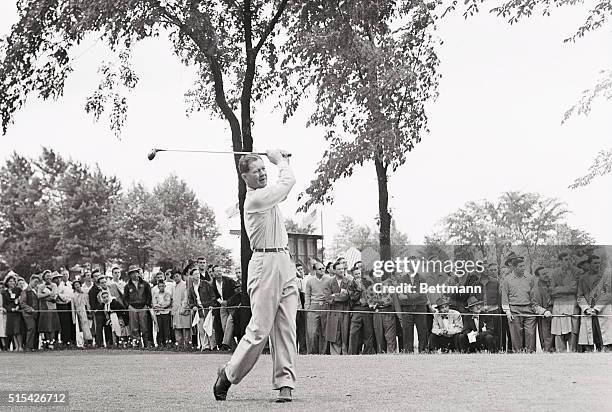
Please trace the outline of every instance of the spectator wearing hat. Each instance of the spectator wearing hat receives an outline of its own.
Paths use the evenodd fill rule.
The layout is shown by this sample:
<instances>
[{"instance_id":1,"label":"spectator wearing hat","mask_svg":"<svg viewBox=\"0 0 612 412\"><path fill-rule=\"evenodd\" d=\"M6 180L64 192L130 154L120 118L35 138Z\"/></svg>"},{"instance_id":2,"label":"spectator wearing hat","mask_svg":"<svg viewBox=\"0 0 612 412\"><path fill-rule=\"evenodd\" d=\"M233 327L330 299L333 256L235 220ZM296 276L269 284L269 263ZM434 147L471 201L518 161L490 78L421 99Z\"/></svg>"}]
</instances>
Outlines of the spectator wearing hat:
<instances>
[{"instance_id":1,"label":"spectator wearing hat","mask_svg":"<svg viewBox=\"0 0 612 412\"><path fill-rule=\"evenodd\" d=\"M61 342L68 345L76 343L76 338L74 325L72 321L72 299L73 291L72 284L69 280L69 271L64 268L60 274L62 276L54 279L58 286L58 296L56 302L61 329Z\"/></svg>"},{"instance_id":2,"label":"spectator wearing hat","mask_svg":"<svg viewBox=\"0 0 612 412\"><path fill-rule=\"evenodd\" d=\"M552 315L567 315L580 314L580 309L577 303L577 289L579 279L583 272L573 264L571 255L567 252L563 252L558 255L559 267L553 270L551 277L551 295L553 299ZM564 352L568 350L572 352L577 351L579 327L580 327L580 321L578 317L568 316L553 316L551 324L551 332L555 337L555 349L559 352Z\"/></svg>"},{"instance_id":3,"label":"spectator wearing hat","mask_svg":"<svg viewBox=\"0 0 612 412\"><path fill-rule=\"evenodd\" d=\"M329 282L331 277L325 273L325 268L323 264L319 262L315 262L313 266L314 275L309 276L305 286L305 308L307 311L307 327L306 334L307 350L308 354L325 354L327 342L325 338L325 334L327 317L327 312L321 312L329 309L329 304L326 297L332 294L329 289Z\"/></svg>"},{"instance_id":4,"label":"spectator wearing hat","mask_svg":"<svg viewBox=\"0 0 612 412\"><path fill-rule=\"evenodd\" d=\"M372 314L367 302L366 289L372 282L371 278L367 277L362 277L362 269L355 265L351 271L353 279L349 284L348 291L351 304L351 309L356 312L353 313L350 321L349 340L349 354L370 354L374 353L374 336Z\"/></svg>"},{"instance_id":5,"label":"spectator wearing hat","mask_svg":"<svg viewBox=\"0 0 612 412\"><path fill-rule=\"evenodd\" d=\"M128 270L128 274L131 278L125 287L124 294L124 300L127 306L129 315L129 323L133 340L139 343L142 333L142 339L146 347L151 346L151 339L148 328L147 314L152 302L151 288L148 283L142 279L142 269L135 265L131 265Z\"/></svg>"},{"instance_id":6,"label":"spectator wearing hat","mask_svg":"<svg viewBox=\"0 0 612 412\"><path fill-rule=\"evenodd\" d=\"M601 258L597 255L593 255L582 262L582 267L586 272L580 277L578 287L578 302L582 314L587 316L581 317L580 321L579 344L588 350L599 349L606 347L610 349L612 345L612 279L610 273L604 273L601 262Z\"/></svg>"},{"instance_id":7,"label":"spectator wearing hat","mask_svg":"<svg viewBox=\"0 0 612 412\"><path fill-rule=\"evenodd\" d=\"M7 314L6 331L7 340L13 344L14 350L19 351L23 351L23 341L21 324L22 320L21 309L19 301L21 290L17 285L17 278L11 275L4 278L4 284L5 288L2 294L2 304Z\"/></svg>"},{"instance_id":8,"label":"spectator wearing hat","mask_svg":"<svg viewBox=\"0 0 612 412\"><path fill-rule=\"evenodd\" d=\"M38 284L41 282L41 278L37 275L32 275L30 278L29 285L21 292L20 299L20 304L26 329L25 334L25 350L29 351L37 349L37 324L39 305L38 297L36 292Z\"/></svg>"},{"instance_id":9,"label":"spectator wearing hat","mask_svg":"<svg viewBox=\"0 0 612 412\"><path fill-rule=\"evenodd\" d=\"M188 344L191 334L191 310L188 301L188 292L186 282L183 280L181 272L177 270L173 274L175 285L172 296L172 326L174 330L175 338L175 342L177 346L184 347Z\"/></svg>"},{"instance_id":10,"label":"spectator wearing hat","mask_svg":"<svg viewBox=\"0 0 612 412\"><path fill-rule=\"evenodd\" d=\"M73 291L73 297L72 301L73 305L73 314L74 322L79 325L79 329L83 334L83 339L86 346L91 346L93 342L93 338L91 332L91 324L90 317L91 309L89 301L89 295L82 290L82 284L80 280L76 280L72 283Z\"/></svg>"},{"instance_id":11,"label":"spectator wearing hat","mask_svg":"<svg viewBox=\"0 0 612 412\"><path fill-rule=\"evenodd\" d=\"M537 318L538 334L542 350L546 352L554 352L554 340L551 333L551 315L553 306L551 294L550 277L549 269L545 267L538 267L534 273L535 277L533 280L530 293L532 305L535 314L543 316Z\"/></svg>"},{"instance_id":12,"label":"spectator wearing hat","mask_svg":"<svg viewBox=\"0 0 612 412\"><path fill-rule=\"evenodd\" d=\"M533 311L530 294L531 288L531 280L525 276L525 266L524 259L513 252L511 252L507 258L505 263L513 272L503 280L501 287L502 308L506 314L511 335L513 352L519 352L525 350L529 352L535 352L536 348L536 318Z\"/></svg>"},{"instance_id":13,"label":"spectator wearing hat","mask_svg":"<svg viewBox=\"0 0 612 412\"><path fill-rule=\"evenodd\" d=\"M423 276L424 280L428 286L435 286L433 287L448 285L449 280L449 276L444 270L435 270L437 269L434 264L434 270ZM426 317L427 330L428 342L433 325L433 314L436 312L435 303L439 297L445 296L443 293L433 292L427 292L427 312L429 313ZM428 261L442 260L435 256L431 256Z\"/></svg>"},{"instance_id":14,"label":"spectator wearing hat","mask_svg":"<svg viewBox=\"0 0 612 412\"><path fill-rule=\"evenodd\" d=\"M468 297L466 309L472 314L465 317L463 321L463 329L458 339L460 350L463 352L473 352L486 350L491 353L497 352L497 338L495 332L495 324L491 316L481 316L481 312L485 302L480 300L474 296Z\"/></svg>"},{"instance_id":15,"label":"spectator wearing hat","mask_svg":"<svg viewBox=\"0 0 612 412\"><path fill-rule=\"evenodd\" d=\"M216 345L215 335L214 332L209 336L204 329L204 323L206 318L213 307L219 307L212 285L208 282L201 278L200 270L196 267L191 270L190 274L190 278L187 283L188 287L188 304L194 315L197 311L199 317L197 328L200 350L205 351L211 351Z\"/></svg>"},{"instance_id":16,"label":"spectator wearing hat","mask_svg":"<svg viewBox=\"0 0 612 412\"><path fill-rule=\"evenodd\" d=\"M57 272L53 273L49 270L45 270L42 275L43 281L37 288L37 295L39 300L40 312L38 320L38 333L44 333L43 346L50 349L54 348L57 341L57 335L61 328L56 303L58 292L57 284L51 281L54 278L62 277Z\"/></svg>"},{"instance_id":17,"label":"spectator wearing hat","mask_svg":"<svg viewBox=\"0 0 612 412\"><path fill-rule=\"evenodd\" d=\"M432 332L430 338L430 350L435 351L440 350L446 352L456 350L460 347L458 339L463 329L463 324L461 315L458 311L451 309L448 298L444 297L439 297L435 303L437 312L433 314L433 323Z\"/></svg>"},{"instance_id":18,"label":"spectator wearing hat","mask_svg":"<svg viewBox=\"0 0 612 412\"><path fill-rule=\"evenodd\" d=\"M330 342L330 353L333 355L348 355L348 349L350 320L347 312L342 312L349 309L349 301L348 288L349 282L345 277L345 262L338 261L333 264L333 268L335 275L329 282L329 286L330 296L327 298L330 305L330 312L328 312L325 335L328 342Z\"/></svg>"}]
</instances>

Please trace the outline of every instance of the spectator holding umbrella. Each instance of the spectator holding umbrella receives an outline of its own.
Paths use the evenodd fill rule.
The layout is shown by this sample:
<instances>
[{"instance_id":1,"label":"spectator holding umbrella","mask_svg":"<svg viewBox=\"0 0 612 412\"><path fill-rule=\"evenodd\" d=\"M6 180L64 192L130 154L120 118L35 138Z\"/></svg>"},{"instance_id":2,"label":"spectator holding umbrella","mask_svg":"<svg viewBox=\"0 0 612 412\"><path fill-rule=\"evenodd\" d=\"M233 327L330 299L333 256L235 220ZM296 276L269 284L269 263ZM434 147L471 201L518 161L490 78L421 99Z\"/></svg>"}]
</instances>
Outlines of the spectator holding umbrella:
<instances>
[{"instance_id":1,"label":"spectator holding umbrella","mask_svg":"<svg viewBox=\"0 0 612 412\"><path fill-rule=\"evenodd\" d=\"M6 335L9 342L12 340L13 346L16 351L23 351L23 342L21 332L21 321L22 319L19 299L21 292L17 285L16 277L12 275L8 275L4 281L5 290L3 292L2 300L3 307L6 311L7 315L6 328Z\"/></svg>"}]
</instances>

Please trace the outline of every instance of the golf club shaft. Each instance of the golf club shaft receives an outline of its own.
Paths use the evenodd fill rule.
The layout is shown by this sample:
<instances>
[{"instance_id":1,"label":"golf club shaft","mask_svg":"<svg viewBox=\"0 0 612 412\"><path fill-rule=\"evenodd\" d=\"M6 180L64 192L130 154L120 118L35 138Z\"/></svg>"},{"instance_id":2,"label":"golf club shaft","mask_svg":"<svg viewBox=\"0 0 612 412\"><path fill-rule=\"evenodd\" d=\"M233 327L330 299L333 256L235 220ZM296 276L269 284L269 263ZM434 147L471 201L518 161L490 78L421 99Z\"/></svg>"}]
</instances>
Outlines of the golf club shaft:
<instances>
[{"instance_id":1,"label":"golf club shaft","mask_svg":"<svg viewBox=\"0 0 612 412\"><path fill-rule=\"evenodd\" d=\"M267 154L264 152L258 152L236 151L225 151L203 150L196 150L176 149L156 149L157 151L176 152L200 153L225 154L244 155L248 154L265 155Z\"/></svg>"}]
</instances>

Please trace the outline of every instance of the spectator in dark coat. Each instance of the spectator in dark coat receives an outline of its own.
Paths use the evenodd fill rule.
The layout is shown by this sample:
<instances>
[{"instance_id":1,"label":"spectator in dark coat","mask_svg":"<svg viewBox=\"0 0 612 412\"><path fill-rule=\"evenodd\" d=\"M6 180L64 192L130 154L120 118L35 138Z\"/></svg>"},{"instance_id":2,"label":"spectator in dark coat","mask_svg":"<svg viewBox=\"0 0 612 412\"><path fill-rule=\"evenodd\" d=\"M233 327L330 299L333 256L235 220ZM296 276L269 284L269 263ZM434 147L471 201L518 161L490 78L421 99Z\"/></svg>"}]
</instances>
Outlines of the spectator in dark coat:
<instances>
[{"instance_id":1,"label":"spectator in dark coat","mask_svg":"<svg viewBox=\"0 0 612 412\"><path fill-rule=\"evenodd\" d=\"M22 291L18 288L15 276L8 276L4 281L5 289L2 293L2 303L7 315L6 334L9 342L12 341L15 350L19 351L23 351L23 341L21 327L21 319L22 321L21 310L19 300Z\"/></svg>"},{"instance_id":2,"label":"spectator in dark coat","mask_svg":"<svg viewBox=\"0 0 612 412\"><path fill-rule=\"evenodd\" d=\"M220 349L225 350L232 349L233 334L233 325L228 324L229 311L224 307L228 306L228 302L236 293L236 287L235 283L232 279L223 276L221 266L215 265L211 268L213 280L212 285L216 300L221 309L214 311L215 321L215 328L216 342ZM232 326L231 329L227 326ZM228 335L225 336L226 331Z\"/></svg>"},{"instance_id":3,"label":"spectator in dark coat","mask_svg":"<svg viewBox=\"0 0 612 412\"><path fill-rule=\"evenodd\" d=\"M128 268L128 273L131 277L130 281L126 284L124 291L124 301L127 306L129 315L129 322L132 338L135 343L139 342L142 334L142 338L146 347L150 346L152 342L148 325L148 310L151 306L152 302L151 286L142 279L142 269L137 266L133 265Z\"/></svg>"},{"instance_id":4,"label":"spectator in dark coat","mask_svg":"<svg viewBox=\"0 0 612 412\"><path fill-rule=\"evenodd\" d=\"M37 322L39 306L38 297L36 291L37 287L41 280L39 276L35 275L31 275L28 287L20 293L20 304L24 321L26 326L25 349L27 351L37 349Z\"/></svg>"},{"instance_id":5,"label":"spectator in dark coat","mask_svg":"<svg viewBox=\"0 0 612 412\"><path fill-rule=\"evenodd\" d=\"M94 319L95 341L97 347L103 347L103 339L108 347L112 344L112 331L110 325L107 324L103 310L103 306L99 298L101 290L99 283L100 277L100 271L97 269L92 272L93 285L88 292L90 307L94 314Z\"/></svg>"}]
</instances>

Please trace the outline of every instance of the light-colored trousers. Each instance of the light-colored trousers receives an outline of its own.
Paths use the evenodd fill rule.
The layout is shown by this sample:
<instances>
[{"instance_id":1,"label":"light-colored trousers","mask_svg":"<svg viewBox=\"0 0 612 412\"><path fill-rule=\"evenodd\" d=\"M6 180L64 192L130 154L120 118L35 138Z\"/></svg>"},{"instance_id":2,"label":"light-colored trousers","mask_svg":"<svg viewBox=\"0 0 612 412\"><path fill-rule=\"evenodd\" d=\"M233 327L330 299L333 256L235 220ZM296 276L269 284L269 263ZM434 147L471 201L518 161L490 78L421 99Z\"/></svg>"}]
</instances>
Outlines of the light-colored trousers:
<instances>
[{"instance_id":1,"label":"light-colored trousers","mask_svg":"<svg viewBox=\"0 0 612 412\"><path fill-rule=\"evenodd\" d=\"M228 346L233 349L237 346L234 339L234 320L233 313L229 312L227 308L221 308L221 315L223 334L223 338L222 343ZM225 316L223 315L225 311Z\"/></svg>"},{"instance_id":2,"label":"light-colored trousers","mask_svg":"<svg viewBox=\"0 0 612 412\"><path fill-rule=\"evenodd\" d=\"M209 349L213 349L215 345L215 338L214 327L211 336L207 335L205 331L203 326L207 315L208 315L209 310L204 308L203 312L203 316L200 317L197 324L197 329L199 341L199 350Z\"/></svg>"},{"instance_id":3,"label":"light-colored trousers","mask_svg":"<svg viewBox=\"0 0 612 412\"><path fill-rule=\"evenodd\" d=\"M295 369L297 356L296 333L296 316L299 299L299 295L297 283L294 276L287 281L283 281L296 272L287 252L267 253L255 252L249 264L247 290L250 298L252 316L243 336L230 360L225 367L226 376L231 383L238 384L248 373L256 363L266 343L270 336L270 350L273 363L273 373L272 382L274 389L279 389L284 386L294 388L296 379Z\"/></svg>"}]
</instances>

